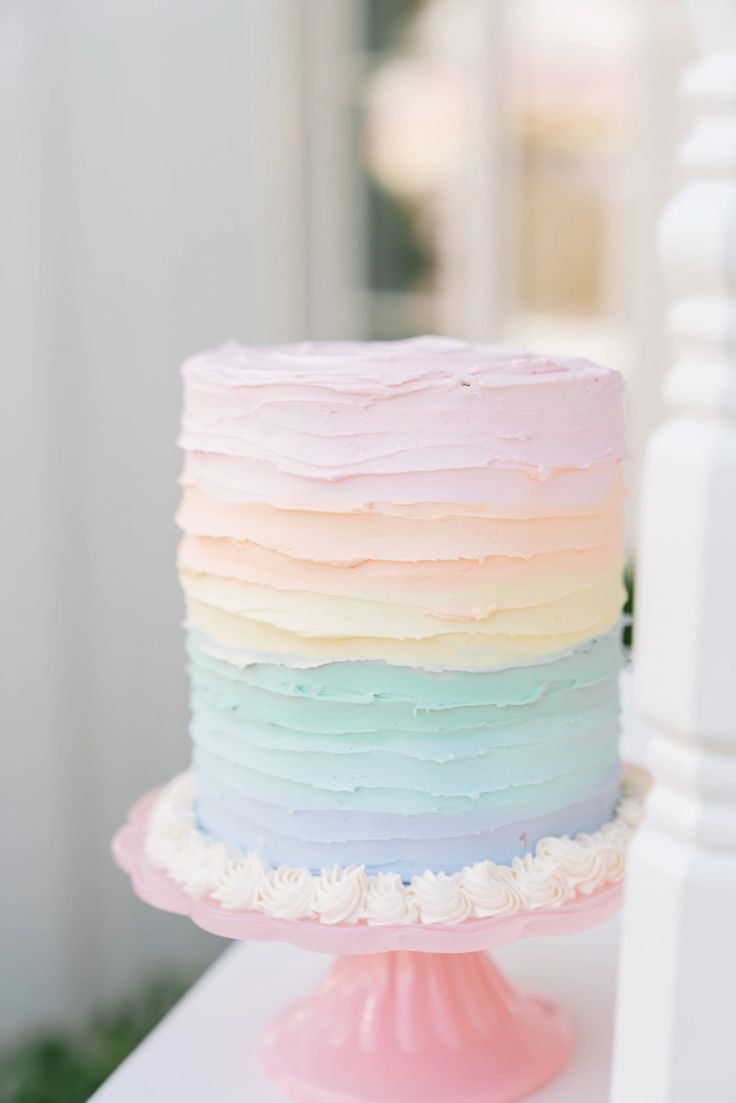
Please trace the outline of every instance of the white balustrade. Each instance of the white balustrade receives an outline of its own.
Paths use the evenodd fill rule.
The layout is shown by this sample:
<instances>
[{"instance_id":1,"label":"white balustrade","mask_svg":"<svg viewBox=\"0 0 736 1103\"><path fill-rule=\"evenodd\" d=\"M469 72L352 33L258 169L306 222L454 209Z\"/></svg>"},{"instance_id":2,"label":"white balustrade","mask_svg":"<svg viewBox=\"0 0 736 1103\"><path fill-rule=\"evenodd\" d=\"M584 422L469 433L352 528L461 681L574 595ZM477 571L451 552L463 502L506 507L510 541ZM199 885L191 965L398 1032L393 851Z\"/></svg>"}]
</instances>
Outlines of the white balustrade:
<instances>
[{"instance_id":1,"label":"white balustrade","mask_svg":"<svg viewBox=\"0 0 736 1103\"><path fill-rule=\"evenodd\" d=\"M632 847L622 945L612 1103L732 1103L736 1098L733 1052L736 1021L736 4L730 0L692 0L690 6L702 56L683 76L683 98L693 115L692 128L678 151L683 184L665 210L660 223L660 252L673 297L667 323L675 354L664 392L670 416L652 439L646 457L639 550L636 667L638 707L654 731L651 760L654 783L645 821Z\"/></svg>"}]
</instances>

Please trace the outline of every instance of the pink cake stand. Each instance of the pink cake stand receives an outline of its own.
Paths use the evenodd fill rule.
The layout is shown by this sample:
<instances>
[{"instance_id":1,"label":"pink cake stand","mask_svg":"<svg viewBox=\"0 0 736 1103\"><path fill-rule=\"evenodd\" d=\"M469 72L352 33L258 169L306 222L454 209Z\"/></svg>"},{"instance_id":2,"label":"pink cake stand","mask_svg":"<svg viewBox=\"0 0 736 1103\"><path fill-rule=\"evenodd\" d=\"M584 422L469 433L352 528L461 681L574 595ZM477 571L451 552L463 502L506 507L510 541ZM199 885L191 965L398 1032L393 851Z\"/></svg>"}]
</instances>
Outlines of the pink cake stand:
<instances>
[{"instance_id":1,"label":"pink cake stand","mask_svg":"<svg viewBox=\"0 0 736 1103\"><path fill-rule=\"evenodd\" d=\"M570 934L607 920L621 905L621 885L613 885L555 908L523 912L507 917L469 920L453 925L370 926L364 923L329 926L315 920L283 920L255 912L229 911L210 899L193 899L145 859L143 843L149 811L159 791L152 791L137 802L113 842L113 855L143 901L164 910L187 916L201 928L230 939L281 940L309 950L339 955L323 983L309 998L281 1013L265 1034L262 1057L266 1073L291 1099L304 1103L509 1103L522 1099L552 1079L567 1063L572 1047L571 1030L563 1014L547 1000L517 993L484 952L515 939Z\"/></svg>"}]
</instances>

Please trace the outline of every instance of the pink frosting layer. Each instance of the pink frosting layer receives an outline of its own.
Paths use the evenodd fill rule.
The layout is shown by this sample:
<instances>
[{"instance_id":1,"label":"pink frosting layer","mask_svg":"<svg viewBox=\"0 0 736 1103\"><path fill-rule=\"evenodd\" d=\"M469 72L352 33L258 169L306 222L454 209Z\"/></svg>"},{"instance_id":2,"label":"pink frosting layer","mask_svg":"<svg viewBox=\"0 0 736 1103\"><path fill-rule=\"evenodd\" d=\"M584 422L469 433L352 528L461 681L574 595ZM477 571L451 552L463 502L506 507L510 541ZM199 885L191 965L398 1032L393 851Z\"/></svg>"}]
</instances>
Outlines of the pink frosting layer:
<instances>
[{"instance_id":1,"label":"pink frosting layer","mask_svg":"<svg viewBox=\"0 0 736 1103\"><path fill-rule=\"evenodd\" d=\"M202 452L186 453L181 484L202 491L207 497L220 502L264 502L278 508L330 512L374 511L430 518L452 515L521 518L578 514L598 511L602 502L623 495L622 461L616 461L583 468L543 472L534 468L495 467L444 472L420 472L346 477L329 482L296 476L280 470L273 463Z\"/></svg>"},{"instance_id":2,"label":"pink frosting layer","mask_svg":"<svg viewBox=\"0 0 736 1103\"><path fill-rule=\"evenodd\" d=\"M625 452L619 394L622 384L618 373L583 360L540 357L521 350L422 337L411 341L373 344L343 343L253 348L231 343L184 364L185 404L180 443L190 454L183 480L225 500L312 504L304 484L311 485L316 506L328 485L333 508L363 508L371 503L474 502L477 509L496 498L513 509L546 495L535 490L534 482L551 485L550 512L583 511L613 488ZM570 480L570 470L587 478Z\"/></svg>"}]
</instances>

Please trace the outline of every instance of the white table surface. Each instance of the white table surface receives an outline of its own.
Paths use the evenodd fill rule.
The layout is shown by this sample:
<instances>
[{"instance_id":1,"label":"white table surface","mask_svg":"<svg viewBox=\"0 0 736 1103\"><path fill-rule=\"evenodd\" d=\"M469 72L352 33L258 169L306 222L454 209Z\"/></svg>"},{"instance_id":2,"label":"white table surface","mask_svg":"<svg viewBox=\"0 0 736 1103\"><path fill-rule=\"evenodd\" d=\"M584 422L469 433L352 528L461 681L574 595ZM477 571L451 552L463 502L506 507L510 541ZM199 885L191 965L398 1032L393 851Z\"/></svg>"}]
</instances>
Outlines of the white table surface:
<instances>
[{"instance_id":1,"label":"white table surface","mask_svg":"<svg viewBox=\"0 0 736 1103\"><path fill-rule=\"evenodd\" d=\"M93 1096L94 1103L144 1103L174 1100L178 1103L273 1103L283 1098L261 1081L257 1060L260 1033L280 1009L309 992L327 968L330 958L277 943L247 943L231 946L128 1059ZM575 1048L569 1067L552 1085L531 1097L535 1103L604 1103L608 1098L615 978L619 922L615 919L601 927L575 935L513 943L494 952L497 961L517 986L554 999L568 1013L575 1031Z\"/></svg>"}]
</instances>

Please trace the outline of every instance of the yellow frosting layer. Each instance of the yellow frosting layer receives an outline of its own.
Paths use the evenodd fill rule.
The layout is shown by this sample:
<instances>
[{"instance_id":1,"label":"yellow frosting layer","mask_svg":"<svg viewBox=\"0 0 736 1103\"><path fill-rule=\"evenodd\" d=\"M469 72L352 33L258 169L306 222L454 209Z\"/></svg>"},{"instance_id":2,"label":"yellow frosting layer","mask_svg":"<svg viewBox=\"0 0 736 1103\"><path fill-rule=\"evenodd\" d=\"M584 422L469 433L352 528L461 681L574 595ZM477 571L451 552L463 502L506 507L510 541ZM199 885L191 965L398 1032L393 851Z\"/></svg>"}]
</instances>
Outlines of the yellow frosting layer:
<instances>
[{"instance_id":1,"label":"yellow frosting layer","mask_svg":"<svg viewBox=\"0 0 736 1103\"><path fill-rule=\"evenodd\" d=\"M185 535L179 549L179 568L193 574L204 574L283 591L301 591L314 594L350 597L417 607L434 616L472 620L500 609L539 605L605 579L620 572L620 549L613 545L573 552L554 552L526 559L506 557L417 563L368 560L351 564L334 564L300 560L249 542Z\"/></svg>"},{"instance_id":2,"label":"yellow frosting layer","mask_svg":"<svg viewBox=\"0 0 736 1103\"><path fill-rule=\"evenodd\" d=\"M570 631L582 630L596 624L611 611L620 609L623 591L617 571L589 586L574 588L570 592L539 603L526 604L516 608L492 609L474 615L441 617L407 605L355 598L339 597L295 591L286 592L210 576L179 572L184 593L198 602L247 619L266 624L306 637L339 639L360 637L371 638L421 639L455 632L460 624L473 633L487 635L555 635L563 625Z\"/></svg>"},{"instance_id":3,"label":"yellow frosting layer","mask_svg":"<svg viewBox=\"0 0 736 1103\"><path fill-rule=\"evenodd\" d=\"M282 661L293 667L317 665L328 662L354 660L382 660L395 665L438 670L478 670L508 666L565 651L583 641L602 634L614 626L620 615L621 594L615 610L607 610L600 617L576 628L560 632L565 622L559 622L557 631L549 624L549 634L526 634L510 635L499 632L494 635L474 631L448 632L419 639L351 638L329 639L303 636L205 604L191 597L187 599L187 626L202 631L218 643L230 649L227 658L236 665L262 661Z\"/></svg>"}]
</instances>

